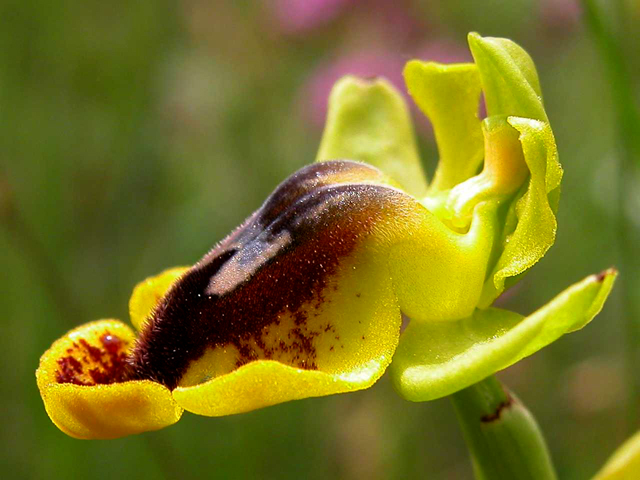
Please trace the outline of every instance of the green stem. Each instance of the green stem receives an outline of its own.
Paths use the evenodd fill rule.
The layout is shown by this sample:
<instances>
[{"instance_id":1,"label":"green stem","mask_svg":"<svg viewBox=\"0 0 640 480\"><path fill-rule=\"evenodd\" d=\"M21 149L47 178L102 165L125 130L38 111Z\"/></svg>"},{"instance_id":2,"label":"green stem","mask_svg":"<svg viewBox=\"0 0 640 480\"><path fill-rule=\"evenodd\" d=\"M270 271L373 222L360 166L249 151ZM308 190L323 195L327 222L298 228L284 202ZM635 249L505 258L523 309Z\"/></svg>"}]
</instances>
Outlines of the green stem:
<instances>
[{"instance_id":1,"label":"green stem","mask_svg":"<svg viewBox=\"0 0 640 480\"><path fill-rule=\"evenodd\" d=\"M464 437L471 454L476 480L556 480L556 476L547 447L537 423L526 407L501 385L494 375L451 396Z\"/></svg>"}]
</instances>

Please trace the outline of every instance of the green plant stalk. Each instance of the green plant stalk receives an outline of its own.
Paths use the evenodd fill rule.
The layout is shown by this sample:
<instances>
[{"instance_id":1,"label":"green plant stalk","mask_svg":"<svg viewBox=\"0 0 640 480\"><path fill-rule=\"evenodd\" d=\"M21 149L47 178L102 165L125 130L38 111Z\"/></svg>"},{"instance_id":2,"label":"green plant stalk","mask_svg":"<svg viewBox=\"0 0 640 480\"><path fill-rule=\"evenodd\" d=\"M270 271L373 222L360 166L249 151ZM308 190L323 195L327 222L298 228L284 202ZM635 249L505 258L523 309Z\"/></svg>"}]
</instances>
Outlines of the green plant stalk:
<instances>
[{"instance_id":1,"label":"green plant stalk","mask_svg":"<svg viewBox=\"0 0 640 480\"><path fill-rule=\"evenodd\" d=\"M628 174L640 166L640 111L637 107L627 58L623 47L624 30L616 34L613 24L604 11L601 4L595 0L583 0L585 20L600 51L616 112L616 131L618 138L619 155L617 164L618 176L618 212L616 226L620 264L632 272L635 266L635 235L633 227L626 218L626 203L629 197L628 186ZM637 406L640 395L640 378L637 374L637 366L640 362L640 312L628 280L621 283L620 293L622 301L621 314L626 320L627 339L626 352L627 373L629 389L629 425L635 425L640 419L640 410ZM626 15L624 4L619 1L616 5L620 23L624 24Z\"/></svg>"},{"instance_id":2,"label":"green plant stalk","mask_svg":"<svg viewBox=\"0 0 640 480\"><path fill-rule=\"evenodd\" d=\"M456 393L451 396L472 460L476 480L552 480L557 478L548 449L536 421L523 404L501 385L495 376L490 376L482 381Z\"/></svg>"}]
</instances>

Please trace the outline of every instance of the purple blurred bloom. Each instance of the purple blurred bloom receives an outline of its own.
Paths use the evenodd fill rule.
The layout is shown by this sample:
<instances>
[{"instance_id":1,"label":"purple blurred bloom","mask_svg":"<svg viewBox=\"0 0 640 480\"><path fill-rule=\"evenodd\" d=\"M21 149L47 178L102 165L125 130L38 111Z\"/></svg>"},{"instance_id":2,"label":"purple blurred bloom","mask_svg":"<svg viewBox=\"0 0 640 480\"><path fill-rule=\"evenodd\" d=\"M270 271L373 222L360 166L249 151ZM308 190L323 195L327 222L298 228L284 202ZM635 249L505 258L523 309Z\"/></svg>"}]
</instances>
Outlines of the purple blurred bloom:
<instances>
[{"instance_id":1,"label":"purple blurred bloom","mask_svg":"<svg viewBox=\"0 0 640 480\"><path fill-rule=\"evenodd\" d=\"M327 23L337 16L348 5L356 2L360 0L272 0L276 19L280 25L283 32L290 33L295 33L316 28Z\"/></svg>"},{"instance_id":2,"label":"purple blurred bloom","mask_svg":"<svg viewBox=\"0 0 640 480\"><path fill-rule=\"evenodd\" d=\"M473 60L470 53L466 47L445 39L431 39L420 48L416 50L415 54L410 57L426 61L432 61L442 63L453 63L472 62Z\"/></svg>"},{"instance_id":3,"label":"purple blurred bloom","mask_svg":"<svg viewBox=\"0 0 640 480\"><path fill-rule=\"evenodd\" d=\"M579 23L582 11L579 0L544 0L540 2L540 10L542 20L547 26L561 30L575 25Z\"/></svg>"},{"instance_id":4,"label":"purple blurred bloom","mask_svg":"<svg viewBox=\"0 0 640 480\"><path fill-rule=\"evenodd\" d=\"M343 56L332 62L321 65L313 73L307 84L303 86L303 104L306 110L305 114L313 125L321 128L324 124L327 110L327 103L329 94L336 81L342 77L349 74L365 77L384 77L402 91L403 87L402 70L404 63L404 59L397 55L386 53L365 52Z\"/></svg>"}]
</instances>

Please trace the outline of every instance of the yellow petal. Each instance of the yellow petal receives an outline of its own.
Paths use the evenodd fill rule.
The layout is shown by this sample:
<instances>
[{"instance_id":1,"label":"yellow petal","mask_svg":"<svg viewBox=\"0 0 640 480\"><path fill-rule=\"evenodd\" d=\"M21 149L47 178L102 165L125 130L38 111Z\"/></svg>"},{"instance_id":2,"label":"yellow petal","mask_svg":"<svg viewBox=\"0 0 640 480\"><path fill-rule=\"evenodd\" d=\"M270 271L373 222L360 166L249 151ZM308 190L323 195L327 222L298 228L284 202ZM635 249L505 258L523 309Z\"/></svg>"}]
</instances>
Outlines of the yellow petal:
<instances>
[{"instance_id":1,"label":"yellow petal","mask_svg":"<svg viewBox=\"0 0 640 480\"><path fill-rule=\"evenodd\" d=\"M368 388L381 376L389 362L390 358L383 356L354 370L340 374L331 374L320 371L299 369L271 360L260 360L247 364L231 373L192 387L179 387L174 390L173 395L177 402L187 410L201 415L218 416L240 413L292 400L347 392Z\"/></svg>"},{"instance_id":2,"label":"yellow petal","mask_svg":"<svg viewBox=\"0 0 640 480\"><path fill-rule=\"evenodd\" d=\"M126 355L134 344L134 335L131 329L117 320L101 320L83 325L71 331L55 342L42 356L36 373L37 383L47 412L53 423L70 436L85 439L108 439L162 428L178 421L183 411L173 400L170 391L162 385L149 381L125 381L127 372Z\"/></svg>"},{"instance_id":3,"label":"yellow petal","mask_svg":"<svg viewBox=\"0 0 640 480\"><path fill-rule=\"evenodd\" d=\"M136 285L129 302L129 309L131 321L136 329L140 330L153 311L155 307L176 280L180 278L190 267L176 267L165 270L157 275L149 277Z\"/></svg>"}]
</instances>

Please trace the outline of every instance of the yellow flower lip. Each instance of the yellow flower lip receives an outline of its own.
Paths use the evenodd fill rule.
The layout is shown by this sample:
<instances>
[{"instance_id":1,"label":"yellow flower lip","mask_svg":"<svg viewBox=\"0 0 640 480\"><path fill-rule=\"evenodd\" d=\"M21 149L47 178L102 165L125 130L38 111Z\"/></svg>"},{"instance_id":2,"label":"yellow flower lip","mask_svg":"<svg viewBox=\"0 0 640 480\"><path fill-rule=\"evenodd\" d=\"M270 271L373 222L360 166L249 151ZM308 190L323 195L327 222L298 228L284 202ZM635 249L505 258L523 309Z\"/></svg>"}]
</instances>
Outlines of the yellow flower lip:
<instances>
[{"instance_id":1,"label":"yellow flower lip","mask_svg":"<svg viewBox=\"0 0 640 480\"><path fill-rule=\"evenodd\" d=\"M149 380L127 381L127 355L134 342L134 335L130 328L116 320L98 320L74 329L55 342L43 355L36 373L37 383L47 412L54 424L67 434L80 439L115 438L151 430L156 430L177 422L181 416L183 409L175 403L168 388Z\"/></svg>"},{"instance_id":2,"label":"yellow flower lip","mask_svg":"<svg viewBox=\"0 0 640 480\"><path fill-rule=\"evenodd\" d=\"M467 235L452 232L414 198L391 186L378 169L353 161L333 161L307 166L282 183L255 214L191 268L170 269L137 285L130 301L131 321L141 329L138 337L120 321L106 320L91 323L69 332L44 354L36 376L49 417L64 431L79 438L109 438L159 428L176 422L184 409L209 416L237 413L295 399L352 391L372 385L388 367L399 340L401 308L418 313L425 307L441 318L453 318L474 308L486 268L486 252L479 256L467 255L476 242L486 243L493 235L492 208L478 209ZM441 295L416 294L417 289L432 293L445 289L448 300L439 306L433 301ZM430 263L416 276L415 257ZM475 282L461 282L472 273Z\"/></svg>"},{"instance_id":3,"label":"yellow flower lip","mask_svg":"<svg viewBox=\"0 0 640 480\"><path fill-rule=\"evenodd\" d=\"M237 367L257 359L274 359L293 366L310 370L318 369L318 338L327 336L337 327L324 312L324 306L334 300L333 289L338 290L348 276L347 265L366 248L365 243L386 205L387 199L404 195L390 188L364 183L368 178L375 179L381 176L378 170L360 163L340 161L309 166L285 181L241 228L218 245L197 264L181 276L154 310L149 327L143 329L130 359L135 378L156 380L174 390L193 363L203 356L210 347L235 347ZM360 180L352 183L354 177Z\"/></svg>"},{"instance_id":4,"label":"yellow flower lip","mask_svg":"<svg viewBox=\"0 0 640 480\"><path fill-rule=\"evenodd\" d=\"M179 384L172 392L175 400L186 410L200 415L217 416L240 413L292 400L353 391L369 387L383 374L397 345L400 316L393 310L384 315L374 315L381 302L372 299L371 293L363 293L357 283L349 282L342 287L339 297L351 300L351 311L364 308L360 315L364 318L376 318L372 321L355 320L350 328L340 328L339 322L330 324L325 317L339 317L345 313L329 302L322 319L311 314L308 325L295 324L300 317L285 314L279 317L279 324L271 327L270 333L261 337L260 343L269 350L271 359L259 358L238 366L241 356L237 346L208 348L202 357L192 362ZM142 305L144 299L165 297L175 279L182 277L181 269L169 269L140 283L134 290L130 303ZM304 346L295 344L301 341L301 337L288 338L292 332L299 335L304 332L313 336L314 364L302 363ZM149 311L135 310L141 317L131 321L137 323L153 314L155 306L148 303ZM377 297L386 298L383 289Z\"/></svg>"},{"instance_id":5,"label":"yellow flower lip","mask_svg":"<svg viewBox=\"0 0 640 480\"><path fill-rule=\"evenodd\" d=\"M207 416L237 413L290 400L356 390L372 385L385 371L398 344L402 309L433 308L433 299L405 282L410 278L427 293L450 286L442 314L446 318L474 309L487 260L465 254L475 238L483 239L484 222L477 219L492 216L490 211L482 208L467 235L454 234L414 198L389 185L379 170L358 162L334 161L308 166L285 181L253 216L190 269L170 269L137 285L129 304L133 323L142 329L137 339L129 328L114 319L94 322L69 332L46 352L36 375L49 416L63 431L80 438L108 438L158 428L176 422L184 408ZM426 275L407 274L415 269L413 256L430 260L431 266ZM460 278L472 271L478 282L472 290ZM453 267L461 262L469 267L458 271Z\"/></svg>"},{"instance_id":6,"label":"yellow flower lip","mask_svg":"<svg viewBox=\"0 0 640 480\"><path fill-rule=\"evenodd\" d=\"M327 371L330 357L338 359L356 369L381 354L390 355L389 346L397 341L401 308L420 320L458 318L472 312L478 300L494 233L493 207L477 209L470 229L463 235L452 232L414 198L387 184L387 179L378 169L353 161L332 161L307 166L284 181L247 221L186 272L173 271L177 279L149 315L129 359L133 378L154 380L174 390L197 364L200 375L189 383L194 386L258 360L273 360L299 369ZM370 328L384 318L391 327ZM416 262L429 264L417 274ZM395 339L378 343L383 333ZM468 254L483 246L478 256ZM130 305L140 304L134 295ZM350 358L360 358L355 365ZM220 356L221 349L229 352Z\"/></svg>"}]
</instances>

